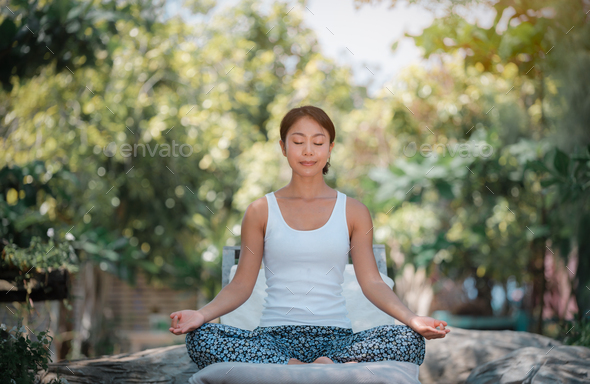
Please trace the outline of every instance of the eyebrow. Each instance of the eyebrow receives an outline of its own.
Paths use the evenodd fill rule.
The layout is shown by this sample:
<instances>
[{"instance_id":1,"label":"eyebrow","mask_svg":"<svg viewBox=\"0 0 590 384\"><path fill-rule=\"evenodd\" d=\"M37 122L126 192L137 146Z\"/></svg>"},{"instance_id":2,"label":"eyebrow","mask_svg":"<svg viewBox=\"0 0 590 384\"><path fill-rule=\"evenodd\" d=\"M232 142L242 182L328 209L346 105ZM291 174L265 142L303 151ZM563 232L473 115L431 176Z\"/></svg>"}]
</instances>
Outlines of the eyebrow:
<instances>
[{"instance_id":1,"label":"eyebrow","mask_svg":"<svg viewBox=\"0 0 590 384\"><path fill-rule=\"evenodd\" d=\"M302 134L304 133L299 132L295 132L291 134L294 135L300 135L305 137L306 135ZM321 133L317 133L313 135L312 136L312 137L319 136L320 136L320 135L325 137L325 134Z\"/></svg>"}]
</instances>

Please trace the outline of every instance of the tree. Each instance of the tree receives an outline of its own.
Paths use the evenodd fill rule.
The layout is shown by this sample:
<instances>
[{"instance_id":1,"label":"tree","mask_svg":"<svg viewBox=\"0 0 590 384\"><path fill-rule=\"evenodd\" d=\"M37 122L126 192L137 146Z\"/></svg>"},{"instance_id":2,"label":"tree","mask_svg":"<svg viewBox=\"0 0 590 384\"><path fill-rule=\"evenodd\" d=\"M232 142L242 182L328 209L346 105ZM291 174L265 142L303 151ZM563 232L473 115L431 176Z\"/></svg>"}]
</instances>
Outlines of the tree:
<instances>
[{"instance_id":1,"label":"tree","mask_svg":"<svg viewBox=\"0 0 590 384\"><path fill-rule=\"evenodd\" d=\"M69 233L76 238L72 243L81 262L88 262L133 283L136 271L144 271L154 280L177 289L199 289L204 301L213 297L221 286L219 253L222 247L239 243L239 222L247 205L261 194L260 185L270 189L276 182L278 153L260 156L261 148L278 146L278 121L289 107L301 103L322 101L326 109L336 112L353 108L353 97L363 96L364 90L349 86L350 74L317 52L317 41L311 31L302 25L301 10L292 10L285 4L274 4L269 15L259 11L259 2L247 1L212 20L188 25L178 18L150 23L137 23L145 9L123 3L112 7L131 13L129 17L113 22L114 32L103 38L109 43L103 48L94 48L96 60L92 67L74 59L71 71L60 71L56 60L40 68L40 74L27 79L12 75L13 90L0 94L0 108L5 116L1 142L4 150L0 165L12 170L39 162L45 166L49 187L56 187L55 173L62 172L72 176L60 185L64 192L49 204L42 196L29 209L38 212L42 204L49 207L43 216L44 225L53 227L57 238ZM90 318L100 318L100 308L89 306ZM29 229L44 234L46 229L33 223ZM11 223L9 235L19 236L19 230ZM24 185L18 183L15 189L18 196ZM28 247L27 240L19 246Z\"/></svg>"},{"instance_id":2,"label":"tree","mask_svg":"<svg viewBox=\"0 0 590 384\"><path fill-rule=\"evenodd\" d=\"M462 191L447 205L455 215L448 233L435 241L417 248L415 252L425 252L427 262L439 251L448 247L449 234L464 232L459 236L473 246L489 252L467 252L458 265L480 265L475 272L480 278L492 276L497 278L526 267L525 280L532 279L535 308L538 318L536 331L541 333L544 284L544 257L549 240L555 244L568 244L560 253L566 257L573 242L580 245L579 260L586 259L585 232L588 207L586 178L587 170L585 146L590 143L587 127L590 78L581 69L581 65L588 62L588 48L584 38L589 33L582 2L529 1L525 2L504 0L493 4L497 16L489 29L468 22L458 14L466 3L443 3L446 13L418 36L411 36L424 51L424 57L460 55L467 73L488 84L497 84L502 88L487 94L480 108L487 104L489 116L463 116L458 128L480 125L489 132L488 139L497 136L496 145L503 145L501 152L471 168L451 191ZM580 289L588 279L588 266L582 260L577 271L579 308L588 307L587 293ZM450 179L451 170L447 169L440 179L429 184L438 188ZM411 165L400 164L393 171L406 176ZM567 155L553 147L553 142L573 153ZM562 220L565 212L576 213L573 220ZM435 136L449 134L435 129ZM498 261L504 259L506 264L500 268ZM517 104L507 106L508 100ZM525 262L512 264L516 259ZM462 137L457 131L455 137Z\"/></svg>"}]
</instances>

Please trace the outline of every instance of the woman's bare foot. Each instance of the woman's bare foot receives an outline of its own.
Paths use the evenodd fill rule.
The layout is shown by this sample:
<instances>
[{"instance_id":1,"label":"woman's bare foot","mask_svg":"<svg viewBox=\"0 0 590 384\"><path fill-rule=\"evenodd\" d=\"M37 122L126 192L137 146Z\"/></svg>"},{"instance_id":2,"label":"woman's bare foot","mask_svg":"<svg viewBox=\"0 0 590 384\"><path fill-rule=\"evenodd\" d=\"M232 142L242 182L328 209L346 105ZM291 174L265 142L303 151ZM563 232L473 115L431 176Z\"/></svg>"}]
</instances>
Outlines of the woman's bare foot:
<instances>
[{"instance_id":1,"label":"woman's bare foot","mask_svg":"<svg viewBox=\"0 0 590 384\"><path fill-rule=\"evenodd\" d=\"M325 356L322 356L318 358L312 363L329 364L334 364L334 362L329 358Z\"/></svg>"},{"instance_id":2,"label":"woman's bare foot","mask_svg":"<svg viewBox=\"0 0 590 384\"><path fill-rule=\"evenodd\" d=\"M313 361L313 363L326 364L334 364L333 360L325 356L322 356ZM288 363L288 365L297 364L309 364L307 363L301 362L301 361L295 358L291 358ZM350 361L345 363L359 363L356 361Z\"/></svg>"},{"instance_id":3,"label":"woman's bare foot","mask_svg":"<svg viewBox=\"0 0 590 384\"><path fill-rule=\"evenodd\" d=\"M333 364L334 362L329 358L325 356L322 356L313 361L312 363L327 364ZM301 362L301 361L295 358L291 358L288 363L289 364L309 364L307 363Z\"/></svg>"}]
</instances>

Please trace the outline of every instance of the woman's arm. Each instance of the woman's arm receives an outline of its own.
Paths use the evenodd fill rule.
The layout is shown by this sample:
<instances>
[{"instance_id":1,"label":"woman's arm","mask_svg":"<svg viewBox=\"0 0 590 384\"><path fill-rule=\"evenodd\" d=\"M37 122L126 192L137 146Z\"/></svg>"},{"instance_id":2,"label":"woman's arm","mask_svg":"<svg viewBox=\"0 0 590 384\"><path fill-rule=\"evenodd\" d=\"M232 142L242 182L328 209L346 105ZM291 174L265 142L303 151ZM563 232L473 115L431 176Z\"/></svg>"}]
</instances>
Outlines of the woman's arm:
<instances>
[{"instance_id":1,"label":"woman's arm","mask_svg":"<svg viewBox=\"0 0 590 384\"><path fill-rule=\"evenodd\" d=\"M232 280L217 294L213 300L198 310L204 316L204 323L208 322L233 311L239 307L250 297L252 290L248 290L248 288Z\"/></svg>"},{"instance_id":2,"label":"woman's arm","mask_svg":"<svg viewBox=\"0 0 590 384\"><path fill-rule=\"evenodd\" d=\"M198 310L188 310L173 312L170 316L172 320L171 332L177 334L186 333L199 327L203 324L231 312L241 306L250 296L256 283L262 260L264 244L264 224L267 211L264 204L263 197L250 204L246 210L242 223L240 256L235 276L216 296L213 300Z\"/></svg>"},{"instance_id":3,"label":"woman's arm","mask_svg":"<svg viewBox=\"0 0 590 384\"><path fill-rule=\"evenodd\" d=\"M423 316L418 316L405 306L398 297L384 281L379 273L373 252L373 224L368 208L356 199L348 198L351 200L350 209L352 221L351 254L356 276L364 295L379 309L410 327L428 339L444 337L450 330L445 328L446 322Z\"/></svg>"},{"instance_id":4,"label":"woman's arm","mask_svg":"<svg viewBox=\"0 0 590 384\"><path fill-rule=\"evenodd\" d=\"M392 290L382 279L379 274L379 281L371 281L365 284L365 287L361 286L364 295L377 307L384 312L405 324L409 326L413 318L417 317L417 315L404 305L396 294Z\"/></svg>"},{"instance_id":5,"label":"woman's arm","mask_svg":"<svg viewBox=\"0 0 590 384\"><path fill-rule=\"evenodd\" d=\"M249 296L246 290L238 284L231 282L224 287L212 301L198 310L183 310L174 312L170 314L172 322L169 332L179 335L195 330L205 323L209 322L214 319L232 311L237 308L247 300Z\"/></svg>"},{"instance_id":6,"label":"woman's arm","mask_svg":"<svg viewBox=\"0 0 590 384\"><path fill-rule=\"evenodd\" d=\"M225 286L211 302L199 309L203 314L207 322L232 311L236 309L246 301L250 296L254 288L259 272L262 260L264 247L264 229L265 218L268 211L264 209L265 196L249 204L244 215L241 228L241 244L240 255L235 275L229 284Z\"/></svg>"}]
</instances>

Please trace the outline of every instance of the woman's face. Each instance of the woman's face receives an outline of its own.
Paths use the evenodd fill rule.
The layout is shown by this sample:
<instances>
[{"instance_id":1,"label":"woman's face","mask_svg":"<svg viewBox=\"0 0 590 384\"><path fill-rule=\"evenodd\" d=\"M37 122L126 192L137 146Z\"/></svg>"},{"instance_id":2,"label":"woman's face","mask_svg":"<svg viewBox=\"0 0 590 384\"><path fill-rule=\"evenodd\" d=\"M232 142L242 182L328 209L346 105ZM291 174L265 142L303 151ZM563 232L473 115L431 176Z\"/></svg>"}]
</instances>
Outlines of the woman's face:
<instances>
[{"instance_id":1,"label":"woman's face","mask_svg":"<svg viewBox=\"0 0 590 384\"><path fill-rule=\"evenodd\" d=\"M329 158L334 143L330 143L330 139L329 132L313 119L307 116L301 118L292 125L288 131L286 137L286 142L280 141L283 153L287 158L292 169L298 173L305 174L310 174L321 173ZM311 165L305 165L305 163L314 163Z\"/></svg>"}]
</instances>

